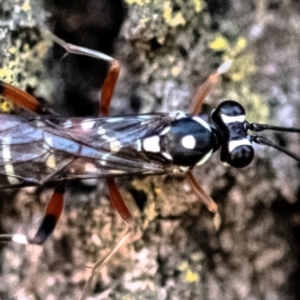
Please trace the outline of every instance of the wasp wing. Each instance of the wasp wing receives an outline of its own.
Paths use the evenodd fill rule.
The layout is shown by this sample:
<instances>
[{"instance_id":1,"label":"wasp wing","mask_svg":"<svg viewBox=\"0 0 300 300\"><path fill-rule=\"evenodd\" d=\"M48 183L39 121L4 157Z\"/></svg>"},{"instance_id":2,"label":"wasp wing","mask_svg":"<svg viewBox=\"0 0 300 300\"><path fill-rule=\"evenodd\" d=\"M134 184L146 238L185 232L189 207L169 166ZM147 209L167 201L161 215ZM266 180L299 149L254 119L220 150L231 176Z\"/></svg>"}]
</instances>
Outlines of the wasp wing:
<instances>
[{"instance_id":1,"label":"wasp wing","mask_svg":"<svg viewBox=\"0 0 300 300\"><path fill-rule=\"evenodd\" d=\"M139 174L158 174L166 172L166 166L164 162L150 160L143 152L140 147L141 139L159 132L172 121L168 115L162 114L154 114L150 115L126 116L91 118L87 119L81 118L37 117L21 118L9 115L0 115L1 127L0 132L0 188L29 185L39 185L49 182L74 179L83 179L99 177L116 176Z\"/></svg>"}]
</instances>

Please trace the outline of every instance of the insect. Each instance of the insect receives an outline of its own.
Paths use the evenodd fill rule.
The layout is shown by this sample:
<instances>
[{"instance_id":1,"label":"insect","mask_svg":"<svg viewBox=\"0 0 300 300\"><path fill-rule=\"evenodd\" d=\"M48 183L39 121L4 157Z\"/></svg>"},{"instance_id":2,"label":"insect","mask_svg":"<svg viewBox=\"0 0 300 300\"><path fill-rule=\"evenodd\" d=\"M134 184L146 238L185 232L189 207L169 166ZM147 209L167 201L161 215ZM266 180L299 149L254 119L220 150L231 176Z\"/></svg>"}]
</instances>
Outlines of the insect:
<instances>
[{"instance_id":1,"label":"insect","mask_svg":"<svg viewBox=\"0 0 300 300\"><path fill-rule=\"evenodd\" d=\"M0 235L0 241L10 241L26 244L43 244L55 229L64 205L64 190L66 181L78 179L106 178L109 190L111 202L128 226L126 234L108 255L95 264L90 278L83 292L82 299L85 297L94 275L111 257L124 242L133 230L133 218L124 201L114 181L114 177L130 175L149 175L186 173L189 180L200 200L213 213L217 213L217 205L201 188L190 171L195 167L206 162L214 151L221 150L221 161L235 168L241 168L250 164L254 157L253 143L261 144L273 147L300 161L297 155L275 144L264 137L257 135L251 135L248 131L259 132L266 130L293 132L300 132L300 129L274 126L247 122L245 109L236 101L228 100L221 103L212 113L209 125L198 116L204 99L230 65L229 61L222 64L216 73L212 74L196 93L189 113L179 112L124 116L109 116L109 108L120 67L118 61L102 53L67 43L53 35L52 39L66 49L68 53L88 56L107 61L110 65L108 73L102 88L99 110L99 117L83 118L66 118L52 114L30 95L4 82L0 82L0 94L22 107L37 114L26 117L0 115L1 128L0 133L0 189L31 186L40 186L51 183L56 185L54 193L50 199L40 226L33 238L18 234Z\"/></svg>"}]
</instances>

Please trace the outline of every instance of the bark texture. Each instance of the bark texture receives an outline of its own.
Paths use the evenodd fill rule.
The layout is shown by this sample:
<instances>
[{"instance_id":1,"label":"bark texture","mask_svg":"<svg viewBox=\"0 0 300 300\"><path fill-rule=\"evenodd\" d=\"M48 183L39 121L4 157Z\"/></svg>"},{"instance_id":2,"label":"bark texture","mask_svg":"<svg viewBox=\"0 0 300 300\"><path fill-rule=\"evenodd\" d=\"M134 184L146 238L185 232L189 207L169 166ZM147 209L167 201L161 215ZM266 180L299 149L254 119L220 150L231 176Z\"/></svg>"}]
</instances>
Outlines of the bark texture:
<instances>
[{"instance_id":1,"label":"bark texture","mask_svg":"<svg viewBox=\"0 0 300 300\"><path fill-rule=\"evenodd\" d=\"M300 67L299 56L300 1L227 1L178 0L74 1L0 0L0 77L31 93L64 115L91 115L96 113L100 87L105 75L107 65L94 60L69 55L61 60L64 51L50 42L45 34L48 27L68 42L108 52L121 61L122 69L111 110L112 114L146 113L156 111L187 110L196 87L226 59L234 59L234 65L224 77L223 82L207 99L207 103L216 106L223 99L236 99L248 109L250 121L265 122L285 126L297 126L299 122ZM110 263L102 269L92 289L90 299L180 299L223 300L282 299L295 300L299 298L299 167L296 162L275 150L256 147L256 160L244 170L236 170L220 165L218 154L194 172L203 187L218 203L222 222L220 228L216 228L212 216L198 204L197 199L184 178L167 176L119 179L121 192L132 207L138 229L131 241L118 252ZM66 197L67 203L63 216L53 235L44 246L1 245L0 272L0 296L1 300L20 299L78 299L85 282L90 274L90 266L109 251L121 237L125 229L124 224L110 206L104 182L99 182L95 188L78 183L69 185ZM1 192L0 210L0 224L2 232L34 232L52 189L30 188L21 190ZM271 136L277 142L299 154L300 142L296 134ZM3 111L10 110L6 101L0 103Z\"/></svg>"}]
</instances>

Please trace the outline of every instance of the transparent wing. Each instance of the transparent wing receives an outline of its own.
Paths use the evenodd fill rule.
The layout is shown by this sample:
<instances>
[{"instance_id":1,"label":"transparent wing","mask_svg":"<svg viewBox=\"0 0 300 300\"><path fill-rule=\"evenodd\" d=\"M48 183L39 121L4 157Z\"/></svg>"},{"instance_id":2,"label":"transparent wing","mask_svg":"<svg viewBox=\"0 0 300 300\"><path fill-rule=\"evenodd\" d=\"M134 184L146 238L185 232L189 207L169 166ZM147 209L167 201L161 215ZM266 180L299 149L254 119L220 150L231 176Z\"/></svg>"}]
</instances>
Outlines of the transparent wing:
<instances>
[{"instance_id":1,"label":"transparent wing","mask_svg":"<svg viewBox=\"0 0 300 300\"><path fill-rule=\"evenodd\" d=\"M1 128L0 133L1 148L0 153L0 188L27 185L39 185L48 182L54 182L66 179L78 179L136 174L153 174L164 173L166 167L163 162L153 161L148 158L139 150L141 138L157 133L165 126L171 122L170 118L163 114L152 114L154 115L126 116L84 119L80 118L68 118L50 117L20 118L9 115L0 115Z\"/></svg>"}]
</instances>

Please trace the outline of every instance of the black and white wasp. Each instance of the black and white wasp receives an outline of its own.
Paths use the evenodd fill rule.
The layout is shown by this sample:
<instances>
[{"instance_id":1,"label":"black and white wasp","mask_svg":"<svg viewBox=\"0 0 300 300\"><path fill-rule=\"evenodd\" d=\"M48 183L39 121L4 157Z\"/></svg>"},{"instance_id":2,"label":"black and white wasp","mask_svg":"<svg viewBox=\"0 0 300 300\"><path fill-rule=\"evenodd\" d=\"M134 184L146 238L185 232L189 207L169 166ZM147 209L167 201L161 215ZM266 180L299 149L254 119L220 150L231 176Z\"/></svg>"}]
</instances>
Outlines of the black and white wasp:
<instances>
[{"instance_id":1,"label":"black and white wasp","mask_svg":"<svg viewBox=\"0 0 300 300\"><path fill-rule=\"evenodd\" d=\"M250 135L249 131L259 132L265 130L272 130L292 132L300 132L299 129L273 126L246 122L246 110L237 102L229 100L223 102L212 112L209 124L198 116L204 100L222 73L226 71L231 62L225 62L199 89L195 97L189 115L181 111L143 115L107 116L114 88L119 72L119 63L111 57L96 51L66 43L54 35L52 39L71 53L102 59L110 63L110 68L101 92L100 116L92 118L68 118L52 115L30 95L4 82L0 82L0 94L27 109L40 115L31 115L27 117L0 115L0 189L40 185L51 183L58 185L50 200L40 226L33 238L18 234L0 235L0 241L12 241L22 243L42 244L54 229L62 212L65 181L77 179L107 178L112 203L122 217L129 225L128 232L108 256L97 263L93 269L93 274L105 263L123 242L131 231L132 216L121 196L113 178L118 176L135 175L146 175L186 173L201 201L213 212L217 212L217 207L213 200L203 192L191 173L192 169L208 160L212 153L220 149L222 162L236 168L241 168L250 164L254 156L252 142L274 147L299 161L300 157L274 144L262 136ZM87 288L92 280L92 276L85 287Z\"/></svg>"}]
</instances>

